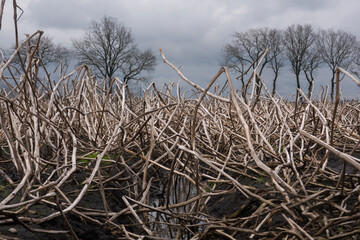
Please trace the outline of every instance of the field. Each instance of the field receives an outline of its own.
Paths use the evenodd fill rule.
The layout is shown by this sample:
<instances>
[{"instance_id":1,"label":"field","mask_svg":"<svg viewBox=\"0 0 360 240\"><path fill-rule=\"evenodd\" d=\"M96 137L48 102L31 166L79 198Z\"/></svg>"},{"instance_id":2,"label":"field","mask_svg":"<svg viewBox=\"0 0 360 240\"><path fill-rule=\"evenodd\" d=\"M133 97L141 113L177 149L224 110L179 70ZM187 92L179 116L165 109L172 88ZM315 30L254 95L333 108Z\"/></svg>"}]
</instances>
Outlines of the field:
<instances>
[{"instance_id":1,"label":"field","mask_svg":"<svg viewBox=\"0 0 360 240\"><path fill-rule=\"evenodd\" d=\"M163 56L166 63L175 70L192 88L185 93L171 83L160 88L153 83L145 89L143 97L133 96L119 79L114 80L112 92L104 89L91 73L87 66L81 66L68 74L57 71L57 81L38 78L38 71L45 71L40 64L31 63L19 78L11 74L3 80L6 85L0 96L1 153L0 158L0 237L8 239L360 239L360 147L360 102L356 100L344 101L338 91L335 103L329 101L326 89L320 96L310 96L299 90L296 103L285 101L279 96L272 96L260 78L260 91L255 91L254 72L249 81L249 88L246 92L234 89L226 68L221 68L205 89L190 81ZM219 75L227 79L225 86L217 85Z\"/></svg>"}]
</instances>

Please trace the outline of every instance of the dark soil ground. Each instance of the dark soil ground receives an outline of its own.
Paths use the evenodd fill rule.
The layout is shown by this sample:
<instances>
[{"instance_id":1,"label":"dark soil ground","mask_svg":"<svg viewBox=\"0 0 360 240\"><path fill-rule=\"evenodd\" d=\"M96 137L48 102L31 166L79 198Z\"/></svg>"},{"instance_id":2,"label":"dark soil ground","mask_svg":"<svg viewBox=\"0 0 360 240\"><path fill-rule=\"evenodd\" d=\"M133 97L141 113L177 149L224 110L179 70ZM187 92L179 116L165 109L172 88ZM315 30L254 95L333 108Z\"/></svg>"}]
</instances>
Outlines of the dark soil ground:
<instances>
[{"instance_id":1,"label":"dark soil ground","mask_svg":"<svg viewBox=\"0 0 360 240\"><path fill-rule=\"evenodd\" d=\"M30 230L26 228L19 223L9 223L0 225L0 239L19 239L44 240L50 239L55 240L70 239L74 239L69 230L69 227L62 216L60 216L49 221L39 224L28 222L24 223L29 227L34 229L55 230L69 231L67 233L50 234ZM252 211L258 204L254 199L246 199L238 190L234 189L232 193L217 198L213 198L207 203L208 210L210 215L216 218L220 218L238 215L244 216ZM71 213L65 215L75 233L77 238L86 240L97 239L109 240L112 239L122 239L124 234L110 226L103 225L99 225ZM103 211L103 201L101 195L98 191L90 189L78 205L78 208L98 209ZM78 170L73 180L68 182L63 188L68 198L72 200L75 198L79 189L78 183L85 179L85 172ZM32 206L23 216L38 219L49 215L57 209L50 208L47 204L39 203ZM122 194L119 191L107 192L107 202L111 210L116 212L126 207L121 199ZM0 200L3 200L12 189L11 187L7 186L2 188L0 196ZM117 223L131 224L130 217L117 218ZM220 184L217 189L221 190L232 189L231 185L227 184ZM211 234L204 237L206 239L223 239ZM254 184L260 189L265 187L265 181ZM251 180L245 178L241 180L248 185ZM134 229L134 231L140 233L142 229ZM6 182L0 176L1 183ZM14 198L15 203L20 199ZM16 232L10 232L16 228Z\"/></svg>"},{"instance_id":2,"label":"dark soil ground","mask_svg":"<svg viewBox=\"0 0 360 240\"><path fill-rule=\"evenodd\" d=\"M246 198L236 189L230 184L223 183L217 185L217 190L232 190L231 193L212 198L207 204L207 208L209 215L217 219L244 217L249 216L260 206L260 202L256 199L252 198ZM57 230L68 231L68 233L60 234L52 234L33 231L24 227L19 223L6 223L0 224L0 239L27 239L36 240L51 239L55 240L66 239L74 239L70 232L69 225L65 222L64 218L61 216L41 224L37 224L30 222L25 223L28 227L36 229ZM125 239L123 233L111 226L105 225L99 225L78 216L70 212L66 217L75 234L78 239L109 239ZM74 175L73 179L68 181L62 188L70 200L74 200L81 188L81 182L85 180L88 173L84 170L78 169ZM103 210L103 200L99 191L95 189L89 189L87 193L76 208L80 209L85 208ZM271 184L269 179L261 178L257 181L249 178L237 175L233 173L233 177L237 179L241 184L253 187L256 194L261 195L262 191L266 192L269 185ZM21 216L38 219L49 215L56 210L43 203L37 203ZM121 191L106 191L106 200L112 212L118 212L126 207L121 198L123 194ZM4 184L7 182L0 175L0 201L4 199L12 190L11 186ZM279 216L274 215L272 222L264 226L262 230L267 230L278 227L284 224L284 220ZM329 167L335 171L340 172L342 165L332 155L329 159ZM132 222L130 216L126 216L117 219L117 224L126 224L130 226ZM213 232L203 237L206 239L223 239L223 236L217 235ZM2 169L9 172L14 171L9 164L2 164ZM235 235L235 239L246 239L241 235ZM134 226L133 232L141 233L141 229L136 229ZM158 182L159 188L163 188L162 182ZM354 169L348 168L347 172L352 173ZM159 196L153 193L154 198L161 197L157 191ZM12 201L19 201L19 196ZM99 217L104 223L104 217ZM273 195L272 198L282 197ZM16 175L11 176L16 180ZM4 219L0 215L0 221ZM16 232L12 232L15 228Z\"/></svg>"},{"instance_id":3,"label":"dark soil ground","mask_svg":"<svg viewBox=\"0 0 360 240\"><path fill-rule=\"evenodd\" d=\"M33 229L54 230L68 231L70 233L63 233L52 234L39 232L30 230L18 223L6 223L0 224L0 239L29 239L33 240L37 239L41 240L50 239L56 240L65 239L74 239L71 235L69 229L69 224L74 231L78 239L119 239L119 236L117 232L107 226L102 226L73 214L71 212L67 215L68 225L62 216L57 217L53 219L40 224L36 224L31 222L25 222L26 226ZM63 189L69 199L73 200L77 195L82 186L78 185L86 178L86 172L82 170L77 170L72 180L70 180L64 185ZM103 211L103 201L100 192L90 189L78 205L79 208L98 209ZM47 216L57 210L44 203L37 203L32 206L25 212L21 216L37 219ZM121 200L121 193L116 191L107 193L107 202L111 210L118 211L124 208L124 204ZM0 202L13 190L10 185L6 185L4 180L0 175L0 184L1 188L0 195ZM129 223L129 220L124 218L119 218L118 223ZM19 197L17 196L10 203L19 201ZM4 218L0 216L0 221ZM16 232L12 232L15 228Z\"/></svg>"}]
</instances>

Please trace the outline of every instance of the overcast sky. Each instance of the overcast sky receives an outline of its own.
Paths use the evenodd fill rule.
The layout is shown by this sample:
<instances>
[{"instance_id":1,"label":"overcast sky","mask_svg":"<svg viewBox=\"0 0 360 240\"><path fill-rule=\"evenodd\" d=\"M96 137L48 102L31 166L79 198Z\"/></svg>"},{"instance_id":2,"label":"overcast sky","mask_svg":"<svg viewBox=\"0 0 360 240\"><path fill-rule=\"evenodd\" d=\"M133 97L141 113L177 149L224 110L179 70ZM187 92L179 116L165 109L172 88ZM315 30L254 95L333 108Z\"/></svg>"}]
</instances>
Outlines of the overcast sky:
<instances>
[{"instance_id":1,"label":"overcast sky","mask_svg":"<svg viewBox=\"0 0 360 240\"><path fill-rule=\"evenodd\" d=\"M350 32L360 38L360 19L359 15L360 5L360 0L214 0L91 0L18 0L18 4L25 11L19 23L19 34L32 33L39 29L44 31L46 35L51 36L56 42L71 48L71 39L81 36L91 20L98 20L105 15L118 18L127 26L131 28L134 37L140 48L151 48L159 60L156 70L152 75L155 82L160 85L165 82L178 81L176 73L161 61L158 49L162 48L168 60L181 68L184 75L194 82L203 86L212 78L219 69L220 51L225 44L231 42L232 34L236 31L241 32L250 28L265 27L274 27L283 29L292 24L312 24L314 28L330 28L339 29ZM3 28L0 32L0 48L8 48L12 45L14 38L12 16L12 1L7 0L3 20ZM295 79L286 66L282 71L278 84L278 91L285 96L289 96L295 92ZM351 97L360 97L360 91L351 80L346 79L341 83L344 95ZM317 86L328 84L328 75L323 73L318 75ZM266 81L271 90L271 74ZM307 89L305 79L302 83L302 88Z\"/></svg>"}]
</instances>

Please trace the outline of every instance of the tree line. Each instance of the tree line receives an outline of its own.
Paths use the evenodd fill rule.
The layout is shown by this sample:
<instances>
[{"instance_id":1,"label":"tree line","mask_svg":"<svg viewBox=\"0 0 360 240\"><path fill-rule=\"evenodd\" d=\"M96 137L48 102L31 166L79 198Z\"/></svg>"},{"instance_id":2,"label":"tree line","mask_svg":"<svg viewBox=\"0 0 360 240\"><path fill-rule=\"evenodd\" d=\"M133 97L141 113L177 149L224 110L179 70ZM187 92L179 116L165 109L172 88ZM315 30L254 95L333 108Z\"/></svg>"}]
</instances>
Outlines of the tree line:
<instances>
[{"instance_id":1,"label":"tree line","mask_svg":"<svg viewBox=\"0 0 360 240\"><path fill-rule=\"evenodd\" d=\"M319 68L323 66L330 68L332 74L330 80L331 96L333 100L334 94L336 67L341 67L359 76L360 72L355 71L360 67L360 44L355 35L344 31L330 29L326 30L320 29L316 30L310 25L293 24L282 30L274 28L254 28L233 34L231 43L226 44L222 49L221 64L238 73L244 90L245 84L244 76L249 68L254 68L259 64L258 73L260 77L267 67L273 74L273 86L272 93L275 94L277 80L283 67L288 65L295 76L296 84L299 89L303 83L300 79L306 79L309 93L313 85ZM113 77L120 77L125 84L131 80L142 81L148 79L146 74L154 71L156 64L156 58L150 49L140 50L137 45L130 29L116 18L105 16L99 21L92 21L82 37L72 40L72 51L61 45L55 44L50 37L43 36L40 41L36 39L30 39L27 49L22 49L17 62L22 63L26 58L26 52L31 52L35 49L33 57L40 59L44 65L61 62L66 65L72 57L77 59L79 64L85 64L92 68L95 74L99 77L106 80L107 88L111 90ZM265 49L269 50L260 63L260 58L263 54Z\"/></svg>"},{"instance_id":2,"label":"tree line","mask_svg":"<svg viewBox=\"0 0 360 240\"><path fill-rule=\"evenodd\" d=\"M105 80L106 88L111 91L114 77L119 77L126 85L130 80L141 81L145 81L147 77L146 73L154 71L156 64L156 58L150 49L140 50L136 43L130 28L126 27L122 22L115 18L105 16L99 21L92 21L82 37L72 40L72 49L69 49L60 44L55 44L52 38L45 35L38 39L33 38L29 40L27 48L21 48L16 63L24 66L28 53L32 53L32 58L41 61L42 65L54 64L62 63L62 66L66 66L71 59L75 58L78 65L85 64L91 68L95 75Z\"/></svg>"},{"instance_id":3,"label":"tree line","mask_svg":"<svg viewBox=\"0 0 360 240\"><path fill-rule=\"evenodd\" d=\"M357 70L360 65L360 44L355 35L341 30L323 29L316 30L310 25L293 24L289 26L284 30L273 28L253 28L243 32L235 32L232 38L232 42L225 45L222 50L222 64L239 73L243 89L246 84L243 77L245 73L251 64L253 68L258 65L261 56L265 49L269 49L263 60L262 60L258 69L258 74L261 76L265 68L269 68L273 74L273 88L272 93L275 94L276 90L276 83L281 70L284 66L289 65L292 72L295 76L297 88L300 88L302 84L301 79L305 78L308 84L308 91L310 92L313 86L319 67L326 66L330 69L332 74L330 81L331 92L330 95L332 100L334 96L336 67L341 67L353 73L359 77Z\"/></svg>"}]
</instances>

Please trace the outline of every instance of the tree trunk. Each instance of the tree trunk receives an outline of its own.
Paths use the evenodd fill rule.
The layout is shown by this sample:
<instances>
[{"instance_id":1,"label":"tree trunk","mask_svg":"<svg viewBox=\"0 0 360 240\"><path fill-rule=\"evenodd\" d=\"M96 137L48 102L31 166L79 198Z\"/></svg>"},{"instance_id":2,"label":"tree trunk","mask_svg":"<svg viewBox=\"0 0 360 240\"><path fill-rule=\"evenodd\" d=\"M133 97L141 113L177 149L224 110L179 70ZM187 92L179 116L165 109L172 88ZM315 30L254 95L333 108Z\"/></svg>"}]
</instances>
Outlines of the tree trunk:
<instances>
[{"instance_id":1,"label":"tree trunk","mask_svg":"<svg viewBox=\"0 0 360 240\"><path fill-rule=\"evenodd\" d=\"M296 76L297 84L297 88L301 89L300 88L300 76L299 78L300 73L297 73Z\"/></svg>"},{"instance_id":2,"label":"tree trunk","mask_svg":"<svg viewBox=\"0 0 360 240\"><path fill-rule=\"evenodd\" d=\"M293 116L296 116L297 107L297 103L299 99L299 94L298 89L301 89L300 84L300 72L296 74L297 85L296 96L295 112L295 115ZM301 100L302 98L300 97L300 101L303 101ZM295 117L294 120L295 122Z\"/></svg>"},{"instance_id":3,"label":"tree trunk","mask_svg":"<svg viewBox=\"0 0 360 240\"><path fill-rule=\"evenodd\" d=\"M256 94L259 95L261 90L260 85L260 80L258 76L256 76Z\"/></svg>"},{"instance_id":4,"label":"tree trunk","mask_svg":"<svg viewBox=\"0 0 360 240\"><path fill-rule=\"evenodd\" d=\"M112 90L111 88L112 88L111 84L112 80L111 82L111 77L109 77L108 80L108 89L107 89L111 94Z\"/></svg>"},{"instance_id":5,"label":"tree trunk","mask_svg":"<svg viewBox=\"0 0 360 240\"><path fill-rule=\"evenodd\" d=\"M314 80L310 80L312 81L309 81L308 92L308 97L310 98L312 92L314 87Z\"/></svg>"},{"instance_id":6,"label":"tree trunk","mask_svg":"<svg viewBox=\"0 0 360 240\"><path fill-rule=\"evenodd\" d=\"M274 96L276 92L276 82L278 77L278 73L275 73L275 76L273 80L273 83L272 96Z\"/></svg>"},{"instance_id":7,"label":"tree trunk","mask_svg":"<svg viewBox=\"0 0 360 240\"><path fill-rule=\"evenodd\" d=\"M331 81L331 96L330 94L331 98L331 101L335 100L334 99L334 90L335 82L334 81L335 77L335 73L333 70Z\"/></svg>"}]
</instances>

